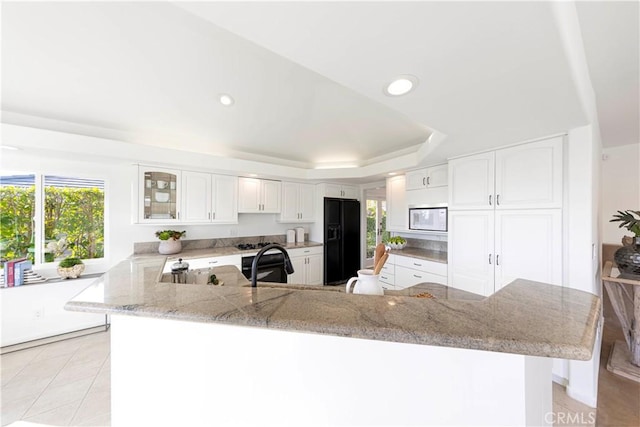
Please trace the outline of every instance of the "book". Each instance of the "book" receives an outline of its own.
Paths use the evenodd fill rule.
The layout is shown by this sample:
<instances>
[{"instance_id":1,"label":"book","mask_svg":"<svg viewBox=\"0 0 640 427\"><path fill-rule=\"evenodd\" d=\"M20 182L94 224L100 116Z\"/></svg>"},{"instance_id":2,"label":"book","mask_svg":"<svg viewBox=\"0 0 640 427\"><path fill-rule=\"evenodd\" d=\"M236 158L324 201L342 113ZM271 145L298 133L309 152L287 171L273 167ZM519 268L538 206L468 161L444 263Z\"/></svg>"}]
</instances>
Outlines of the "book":
<instances>
[{"instance_id":1,"label":"book","mask_svg":"<svg viewBox=\"0 0 640 427\"><path fill-rule=\"evenodd\" d=\"M32 262L29 260L25 260L15 263L14 268L14 286L20 286L24 284L26 276L26 272L32 269Z\"/></svg>"},{"instance_id":2,"label":"book","mask_svg":"<svg viewBox=\"0 0 640 427\"><path fill-rule=\"evenodd\" d=\"M5 282L5 287L15 287L15 264L22 261L26 261L26 258L19 258L21 259L16 259L5 262L4 266Z\"/></svg>"}]
</instances>

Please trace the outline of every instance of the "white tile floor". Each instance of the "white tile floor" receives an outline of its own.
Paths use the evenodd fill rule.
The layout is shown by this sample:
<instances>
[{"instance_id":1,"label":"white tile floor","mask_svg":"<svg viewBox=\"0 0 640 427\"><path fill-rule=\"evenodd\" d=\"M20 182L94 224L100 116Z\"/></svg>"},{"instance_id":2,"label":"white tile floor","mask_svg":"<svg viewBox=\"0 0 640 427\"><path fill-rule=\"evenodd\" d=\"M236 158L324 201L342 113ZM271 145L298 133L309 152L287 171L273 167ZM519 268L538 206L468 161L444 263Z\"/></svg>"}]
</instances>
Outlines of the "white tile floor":
<instances>
[{"instance_id":1,"label":"white tile floor","mask_svg":"<svg viewBox=\"0 0 640 427\"><path fill-rule=\"evenodd\" d=\"M110 410L110 332L102 332L82 337L71 339L11 353L0 356L2 388L0 422L4 426L19 420L58 426L109 426L111 421ZM564 387L554 384L554 426L594 426L595 410L579 403L566 395Z\"/></svg>"},{"instance_id":2,"label":"white tile floor","mask_svg":"<svg viewBox=\"0 0 640 427\"><path fill-rule=\"evenodd\" d=\"M110 426L110 346L109 331L93 334L6 354L0 356L1 378L1 425L5 426L17 420L61 426Z\"/></svg>"}]
</instances>

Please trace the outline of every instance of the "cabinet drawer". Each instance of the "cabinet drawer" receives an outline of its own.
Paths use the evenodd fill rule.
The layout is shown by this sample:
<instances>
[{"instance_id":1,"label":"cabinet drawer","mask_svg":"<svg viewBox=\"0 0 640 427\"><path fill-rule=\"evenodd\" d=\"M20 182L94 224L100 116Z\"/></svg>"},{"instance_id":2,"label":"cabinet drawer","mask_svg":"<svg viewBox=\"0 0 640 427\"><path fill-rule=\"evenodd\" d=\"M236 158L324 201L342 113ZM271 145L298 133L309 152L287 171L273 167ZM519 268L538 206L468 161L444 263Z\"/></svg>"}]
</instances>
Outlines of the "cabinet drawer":
<instances>
[{"instance_id":1,"label":"cabinet drawer","mask_svg":"<svg viewBox=\"0 0 640 427\"><path fill-rule=\"evenodd\" d=\"M323 254L323 246L315 246L311 247L299 248L291 249L287 249L287 251L291 257L297 257L313 255Z\"/></svg>"},{"instance_id":2,"label":"cabinet drawer","mask_svg":"<svg viewBox=\"0 0 640 427\"><path fill-rule=\"evenodd\" d=\"M384 284L389 284L394 285L395 283L395 279L393 274L387 274L383 272L381 272L379 277L379 281Z\"/></svg>"},{"instance_id":3,"label":"cabinet drawer","mask_svg":"<svg viewBox=\"0 0 640 427\"><path fill-rule=\"evenodd\" d=\"M447 285L447 277L400 266L397 265L395 279L395 287L398 289L402 289L413 286L417 284L426 282L442 284L443 285Z\"/></svg>"},{"instance_id":4,"label":"cabinet drawer","mask_svg":"<svg viewBox=\"0 0 640 427\"><path fill-rule=\"evenodd\" d=\"M390 263L387 261L382 268L381 273L382 274L391 275L395 274L395 265Z\"/></svg>"},{"instance_id":5,"label":"cabinet drawer","mask_svg":"<svg viewBox=\"0 0 640 427\"><path fill-rule=\"evenodd\" d=\"M417 270L424 272L442 276L447 276L447 264L425 260L421 259L402 256L397 256L395 261L395 265Z\"/></svg>"},{"instance_id":6,"label":"cabinet drawer","mask_svg":"<svg viewBox=\"0 0 640 427\"><path fill-rule=\"evenodd\" d=\"M195 258L184 258L183 260L189 264L189 268L190 270L231 265L241 268L241 255L229 255L227 256ZM177 257L168 258L163 271L165 273L170 272L172 263L177 262Z\"/></svg>"}]
</instances>

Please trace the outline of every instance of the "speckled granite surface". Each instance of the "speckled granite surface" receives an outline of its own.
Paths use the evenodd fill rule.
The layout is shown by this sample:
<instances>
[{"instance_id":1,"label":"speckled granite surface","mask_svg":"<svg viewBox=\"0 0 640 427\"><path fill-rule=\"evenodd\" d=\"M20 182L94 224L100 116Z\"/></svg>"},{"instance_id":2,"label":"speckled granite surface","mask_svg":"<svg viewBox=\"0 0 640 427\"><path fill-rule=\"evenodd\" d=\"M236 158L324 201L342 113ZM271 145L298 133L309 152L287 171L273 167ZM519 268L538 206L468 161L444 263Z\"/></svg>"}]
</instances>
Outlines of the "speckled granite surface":
<instances>
[{"instance_id":1,"label":"speckled granite surface","mask_svg":"<svg viewBox=\"0 0 640 427\"><path fill-rule=\"evenodd\" d=\"M437 262L443 263L447 263L448 258L447 257L448 253L446 252L432 250L415 247L408 247L408 246L401 250L391 250L390 253L392 254L416 258Z\"/></svg>"},{"instance_id":2,"label":"speckled granite surface","mask_svg":"<svg viewBox=\"0 0 640 427\"><path fill-rule=\"evenodd\" d=\"M345 294L338 288L265 284L257 288L238 286L212 286L197 284L158 283L159 272L164 262L164 257L128 259L118 264L66 305L66 310L140 316L203 322L211 322L397 342L453 347L582 360L590 360L601 306L599 298L586 292L523 280L514 281L490 297L485 298L435 285L427 284L381 296ZM417 298L411 295L425 291L432 293L436 299Z\"/></svg>"},{"instance_id":3,"label":"speckled granite surface","mask_svg":"<svg viewBox=\"0 0 640 427\"><path fill-rule=\"evenodd\" d=\"M213 247L193 249L184 249L178 254L166 256L167 255L160 255L157 251L149 253L141 253L132 255L131 259L160 259L164 260L166 258L170 261L180 258L187 259L205 257L233 255L235 254L246 255L258 253L259 249L240 250L233 246L224 246L222 247ZM306 241L302 243L291 244L281 243L284 248L288 250L311 247L322 246L324 245L321 243L310 241Z\"/></svg>"}]
</instances>

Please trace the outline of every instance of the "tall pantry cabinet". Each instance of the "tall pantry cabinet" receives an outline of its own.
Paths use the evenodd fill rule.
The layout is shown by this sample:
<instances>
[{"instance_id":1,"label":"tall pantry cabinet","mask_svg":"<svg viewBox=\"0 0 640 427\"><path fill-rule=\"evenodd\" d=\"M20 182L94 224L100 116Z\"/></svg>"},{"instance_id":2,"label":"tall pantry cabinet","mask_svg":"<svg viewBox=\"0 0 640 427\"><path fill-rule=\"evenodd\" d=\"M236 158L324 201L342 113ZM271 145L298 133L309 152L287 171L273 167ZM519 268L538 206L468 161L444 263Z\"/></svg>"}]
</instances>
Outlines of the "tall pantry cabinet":
<instances>
[{"instance_id":1,"label":"tall pantry cabinet","mask_svg":"<svg viewBox=\"0 0 640 427\"><path fill-rule=\"evenodd\" d=\"M454 159L449 162L449 286L485 295L490 295L517 278L539 281L562 285L562 136L542 141L520 145L486 153Z\"/></svg>"}]
</instances>

